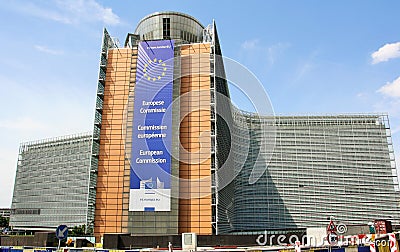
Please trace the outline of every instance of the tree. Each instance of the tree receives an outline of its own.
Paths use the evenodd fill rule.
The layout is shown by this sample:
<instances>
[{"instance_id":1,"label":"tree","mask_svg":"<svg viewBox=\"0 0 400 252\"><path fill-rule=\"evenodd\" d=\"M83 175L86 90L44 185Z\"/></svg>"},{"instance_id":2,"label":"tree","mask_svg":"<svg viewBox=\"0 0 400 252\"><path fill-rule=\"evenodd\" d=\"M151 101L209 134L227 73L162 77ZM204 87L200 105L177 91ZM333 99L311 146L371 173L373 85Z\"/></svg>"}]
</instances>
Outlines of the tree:
<instances>
[{"instance_id":1,"label":"tree","mask_svg":"<svg viewBox=\"0 0 400 252\"><path fill-rule=\"evenodd\" d=\"M77 225L79 226L75 226L69 231L68 235L71 236L84 236L86 233L86 225Z\"/></svg>"},{"instance_id":2,"label":"tree","mask_svg":"<svg viewBox=\"0 0 400 252\"><path fill-rule=\"evenodd\" d=\"M9 227L9 218L1 216L0 217L0 227Z\"/></svg>"}]
</instances>

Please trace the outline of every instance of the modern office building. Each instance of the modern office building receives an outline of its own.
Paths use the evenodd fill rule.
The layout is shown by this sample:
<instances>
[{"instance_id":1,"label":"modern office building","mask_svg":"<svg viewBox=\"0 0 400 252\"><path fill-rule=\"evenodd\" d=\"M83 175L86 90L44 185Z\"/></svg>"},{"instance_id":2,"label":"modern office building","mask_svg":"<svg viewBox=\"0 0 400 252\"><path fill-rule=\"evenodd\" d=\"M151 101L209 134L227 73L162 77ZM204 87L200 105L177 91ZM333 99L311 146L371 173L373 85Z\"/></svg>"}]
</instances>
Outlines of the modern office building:
<instances>
[{"instance_id":1,"label":"modern office building","mask_svg":"<svg viewBox=\"0 0 400 252\"><path fill-rule=\"evenodd\" d=\"M270 229L292 229L325 225L327 218L332 217L348 224L359 224L382 218L399 222L399 193L396 189L398 184L387 115L287 116L269 117L240 111L230 104L228 86L224 76L224 66L215 22L205 27L193 17L177 12L162 12L148 15L140 21L134 33L129 33L122 47L105 30L101 54L94 132L92 170L97 176L95 223L95 236L100 237L105 233L131 233L137 235L165 235L193 232L204 235L262 231ZM253 170L260 172L257 182L248 183ZM262 146L276 144L273 153ZM233 181L223 181L233 174L237 175ZM228 168L221 172L223 166Z\"/></svg>"},{"instance_id":2,"label":"modern office building","mask_svg":"<svg viewBox=\"0 0 400 252\"><path fill-rule=\"evenodd\" d=\"M243 111L232 105L223 60L215 22L205 27L192 16L175 12L162 12L149 15L142 19L133 33L128 33L123 46L104 29L101 50L93 135L88 134L21 144L10 222L13 227L52 228L60 224L74 225L84 224L93 229L98 242L105 233L129 233L135 235L176 235L187 231L203 235L259 233L268 230L292 230L325 226L330 217L345 224L365 224L376 219L390 220L396 225L400 224L400 198L388 117L383 114L362 114L319 116L284 116L262 115Z\"/></svg>"},{"instance_id":3,"label":"modern office building","mask_svg":"<svg viewBox=\"0 0 400 252\"><path fill-rule=\"evenodd\" d=\"M231 206L231 232L250 232L277 229L316 227L327 226L327 219L332 218L347 225L366 224L374 220L383 219L390 220L397 226L400 222L400 201L393 149L388 118L386 114L362 114L319 116L291 116L261 117L256 114L235 110L234 114L236 129L233 143L236 160L246 160L244 165L236 166L235 193ZM262 144L265 144L265 124L274 124L276 132L275 149L270 160L264 159L269 153L262 153ZM249 183L250 172L267 167L263 176L254 184ZM250 146L250 152L243 151L243 146Z\"/></svg>"},{"instance_id":4,"label":"modern office building","mask_svg":"<svg viewBox=\"0 0 400 252\"><path fill-rule=\"evenodd\" d=\"M205 27L192 17L181 13L171 12L150 14L140 21L134 34L128 34L124 47L120 47L104 30L98 87L94 132L92 169L97 175L97 184L95 222L95 235L98 237L105 233L162 234L176 234L184 232L195 232L201 234L211 234L216 232L216 189L212 182L219 160L223 161L225 152L216 152L219 142L216 138L216 134L220 134L220 139L231 145L223 124L219 125L218 120L215 116L215 93L219 91L228 95L227 82L214 76L214 69L223 69L221 60L215 60L215 56L221 54L215 24Z\"/></svg>"},{"instance_id":5,"label":"modern office building","mask_svg":"<svg viewBox=\"0 0 400 252\"><path fill-rule=\"evenodd\" d=\"M10 218L10 226L15 230L47 230L54 231L58 225L64 224L70 227L81 225L90 225L93 221L93 213L88 211L88 205L93 204L94 199L88 199L88 191L95 189L95 185L89 184L89 176L92 140L92 134L88 133L72 135L23 143L20 145L11 211Z\"/></svg>"}]
</instances>

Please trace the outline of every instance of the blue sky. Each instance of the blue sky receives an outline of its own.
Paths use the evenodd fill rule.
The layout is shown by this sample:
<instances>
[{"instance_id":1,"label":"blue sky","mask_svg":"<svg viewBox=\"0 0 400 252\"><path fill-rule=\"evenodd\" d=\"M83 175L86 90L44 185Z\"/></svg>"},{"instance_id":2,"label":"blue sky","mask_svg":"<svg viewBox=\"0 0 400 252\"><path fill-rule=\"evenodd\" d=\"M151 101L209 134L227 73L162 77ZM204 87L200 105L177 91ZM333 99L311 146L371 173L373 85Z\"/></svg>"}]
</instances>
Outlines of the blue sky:
<instances>
[{"instance_id":1,"label":"blue sky","mask_svg":"<svg viewBox=\"0 0 400 252\"><path fill-rule=\"evenodd\" d=\"M152 12L170 10L183 12L192 15L205 25L216 21L224 55L245 65L260 79L269 95L276 114L319 114L373 112L389 112L396 156L399 162L400 156L400 40L398 14L400 1L345 0L325 1L310 0L296 1L133 1L68 0L4 1L0 4L1 27L0 32L0 87L3 94L0 100L1 111L0 124L0 183L2 187L0 195L0 207L10 207L19 146L22 142L83 132L92 130L100 46L103 27L107 27L111 35L123 42L128 32L133 32L139 20Z\"/></svg>"}]
</instances>

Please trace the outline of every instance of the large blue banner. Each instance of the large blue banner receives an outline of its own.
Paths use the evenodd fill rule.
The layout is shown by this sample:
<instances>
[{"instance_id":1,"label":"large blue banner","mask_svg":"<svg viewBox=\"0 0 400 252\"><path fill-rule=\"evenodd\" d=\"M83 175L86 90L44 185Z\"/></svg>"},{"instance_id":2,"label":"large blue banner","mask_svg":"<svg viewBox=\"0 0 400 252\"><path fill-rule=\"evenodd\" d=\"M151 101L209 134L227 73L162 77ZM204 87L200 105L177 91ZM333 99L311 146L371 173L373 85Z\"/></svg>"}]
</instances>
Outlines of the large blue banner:
<instances>
[{"instance_id":1,"label":"large blue banner","mask_svg":"<svg viewBox=\"0 0 400 252\"><path fill-rule=\"evenodd\" d=\"M130 194L129 211L170 211L171 179L171 157L170 153L172 133L172 110L167 108L171 105L173 96L173 72L174 40L161 40L159 41L150 41L140 42L138 48L138 55L135 92L134 97L134 111L132 141L130 188Z\"/></svg>"}]
</instances>

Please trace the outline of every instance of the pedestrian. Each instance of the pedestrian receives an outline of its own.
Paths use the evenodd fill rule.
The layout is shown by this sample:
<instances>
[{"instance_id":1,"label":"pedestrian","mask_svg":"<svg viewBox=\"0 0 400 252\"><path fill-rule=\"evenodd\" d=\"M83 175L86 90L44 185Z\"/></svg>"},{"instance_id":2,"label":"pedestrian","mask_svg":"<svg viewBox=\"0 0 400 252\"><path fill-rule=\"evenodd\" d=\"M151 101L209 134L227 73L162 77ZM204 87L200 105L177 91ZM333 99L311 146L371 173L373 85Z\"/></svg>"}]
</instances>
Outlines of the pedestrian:
<instances>
[{"instance_id":1,"label":"pedestrian","mask_svg":"<svg viewBox=\"0 0 400 252\"><path fill-rule=\"evenodd\" d=\"M173 252L173 246L171 242L169 242L168 245L168 250L169 252Z\"/></svg>"}]
</instances>

